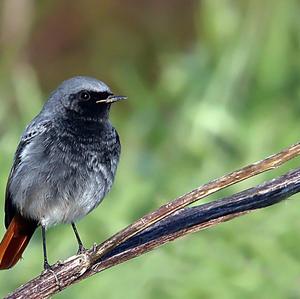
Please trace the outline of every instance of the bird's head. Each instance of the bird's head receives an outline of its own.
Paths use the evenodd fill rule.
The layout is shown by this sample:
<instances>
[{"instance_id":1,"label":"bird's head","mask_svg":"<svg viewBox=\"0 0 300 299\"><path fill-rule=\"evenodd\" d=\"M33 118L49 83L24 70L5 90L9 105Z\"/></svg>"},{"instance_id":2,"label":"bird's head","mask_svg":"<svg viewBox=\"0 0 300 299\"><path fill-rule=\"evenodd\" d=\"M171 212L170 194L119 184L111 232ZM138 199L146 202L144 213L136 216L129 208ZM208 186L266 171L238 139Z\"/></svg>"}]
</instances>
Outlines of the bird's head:
<instances>
[{"instance_id":1,"label":"bird's head","mask_svg":"<svg viewBox=\"0 0 300 299\"><path fill-rule=\"evenodd\" d=\"M51 94L48 101L44 107L48 106L52 110L57 112L66 114L67 116L93 118L107 118L111 104L118 101L126 99L126 97L114 95L106 84L94 78L83 76L77 76L65 81Z\"/></svg>"}]
</instances>

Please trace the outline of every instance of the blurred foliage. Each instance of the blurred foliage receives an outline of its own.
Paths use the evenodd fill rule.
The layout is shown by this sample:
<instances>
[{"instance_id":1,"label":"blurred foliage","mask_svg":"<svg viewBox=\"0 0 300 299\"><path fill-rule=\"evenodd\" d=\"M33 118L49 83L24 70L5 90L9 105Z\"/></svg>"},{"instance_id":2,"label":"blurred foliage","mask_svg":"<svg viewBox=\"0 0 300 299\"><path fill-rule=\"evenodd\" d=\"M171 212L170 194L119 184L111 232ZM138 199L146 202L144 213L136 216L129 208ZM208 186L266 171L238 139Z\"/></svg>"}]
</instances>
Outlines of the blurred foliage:
<instances>
[{"instance_id":1,"label":"blurred foliage","mask_svg":"<svg viewBox=\"0 0 300 299\"><path fill-rule=\"evenodd\" d=\"M87 247L100 242L142 215L171 199L207 181L271 154L299 140L300 98L300 3L296 0L239 1L235 0L137 1L63 1L3 0L1 4L0 109L0 187L3 200L7 178L19 137L25 126L40 109L50 91L66 78L79 74L94 76L106 82L117 92L128 96L130 100L112 107L112 121L120 133L122 144L122 157L114 187L101 206L79 223L79 230ZM62 298L202 298L300 298L299 212L300 202L294 199L177 241L151 253L107 271L68 289L55 297ZM39 273L42 268L42 249L39 230L24 255L24 259L12 270L0 272L0 297ZM48 230L48 246L50 261L54 262L76 253L76 242L70 227L62 225ZM240 184L218 194L215 198L247 188L299 165L297 160L280 169ZM5 218L1 212L0 223ZM5 226L0 226L1 236Z\"/></svg>"}]
</instances>

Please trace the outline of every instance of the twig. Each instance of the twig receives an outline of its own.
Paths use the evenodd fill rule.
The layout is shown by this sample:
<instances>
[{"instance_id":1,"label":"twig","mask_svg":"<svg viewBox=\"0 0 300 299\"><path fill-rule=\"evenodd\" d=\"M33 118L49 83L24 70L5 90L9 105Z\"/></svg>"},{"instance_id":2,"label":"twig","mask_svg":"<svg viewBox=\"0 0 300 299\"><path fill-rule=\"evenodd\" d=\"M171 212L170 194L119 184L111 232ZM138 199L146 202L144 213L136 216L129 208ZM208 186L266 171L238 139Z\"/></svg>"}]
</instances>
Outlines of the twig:
<instances>
[{"instance_id":1,"label":"twig","mask_svg":"<svg viewBox=\"0 0 300 299\"><path fill-rule=\"evenodd\" d=\"M296 144L279 153L254 164L245 167L204 185L148 214L100 245L84 254L72 257L61 264L54 265L53 269L60 282L60 289L52 273L45 273L22 286L7 298L45 298L78 281L100 271L146 252L164 243L175 239L190 232L214 225L245 213L251 210L273 204L299 191L300 174L298 169L268 183L242 192L229 198L192 208L184 209L174 215L169 216L180 209L197 200L233 184L276 167L300 154L300 145ZM157 228L160 234L154 234L154 238L150 237ZM196 219L196 223L191 223L190 219ZM180 223L185 225L189 222L189 226L180 226ZM133 243L132 247L125 247ZM160 220L168 216L165 220ZM121 243L128 239L126 243Z\"/></svg>"}]
</instances>

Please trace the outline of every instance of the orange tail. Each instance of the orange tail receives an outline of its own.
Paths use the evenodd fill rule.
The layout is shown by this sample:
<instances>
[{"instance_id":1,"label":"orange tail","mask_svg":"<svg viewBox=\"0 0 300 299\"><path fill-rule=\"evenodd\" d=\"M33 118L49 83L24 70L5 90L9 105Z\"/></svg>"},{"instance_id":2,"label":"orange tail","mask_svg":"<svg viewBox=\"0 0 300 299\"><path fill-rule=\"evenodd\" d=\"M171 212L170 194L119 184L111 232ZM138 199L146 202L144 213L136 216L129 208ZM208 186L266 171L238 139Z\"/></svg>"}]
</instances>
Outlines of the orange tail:
<instances>
[{"instance_id":1,"label":"orange tail","mask_svg":"<svg viewBox=\"0 0 300 299\"><path fill-rule=\"evenodd\" d=\"M19 215L15 215L11 221L3 238L0 244L0 270L8 269L14 266L18 261L21 257L37 226L34 222L28 220Z\"/></svg>"}]
</instances>

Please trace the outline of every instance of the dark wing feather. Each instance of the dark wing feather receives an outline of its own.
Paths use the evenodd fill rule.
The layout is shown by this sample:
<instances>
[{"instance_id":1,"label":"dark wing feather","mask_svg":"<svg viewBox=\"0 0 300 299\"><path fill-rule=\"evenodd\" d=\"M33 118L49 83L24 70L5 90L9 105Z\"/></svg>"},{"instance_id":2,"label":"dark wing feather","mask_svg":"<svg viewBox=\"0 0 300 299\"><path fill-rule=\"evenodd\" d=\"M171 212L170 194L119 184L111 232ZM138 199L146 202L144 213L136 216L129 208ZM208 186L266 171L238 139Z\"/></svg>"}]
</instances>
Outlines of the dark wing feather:
<instances>
[{"instance_id":1,"label":"dark wing feather","mask_svg":"<svg viewBox=\"0 0 300 299\"><path fill-rule=\"evenodd\" d=\"M15 172L22 163L22 153L28 144L29 144L33 141L35 137L43 133L48 130L51 125L51 123L47 121L40 122L33 120L31 124L27 128L22 136L14 157L13 165L10 172L6 188L5 199L5 227L8 227L12 219L15 215L17 213L16 209L13 204L12 196L10 192L10 182L13 177Z\"/></svg>"}]
</instances>

